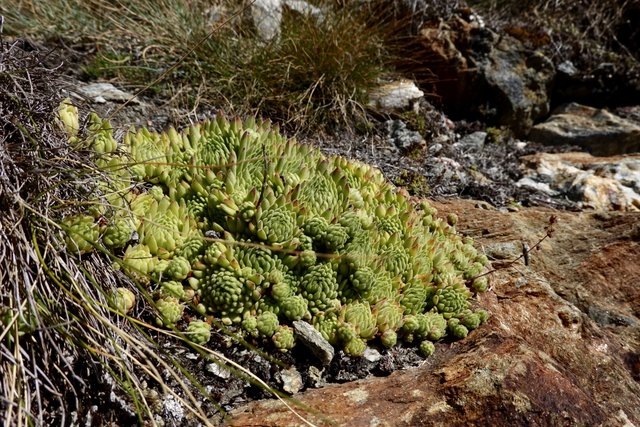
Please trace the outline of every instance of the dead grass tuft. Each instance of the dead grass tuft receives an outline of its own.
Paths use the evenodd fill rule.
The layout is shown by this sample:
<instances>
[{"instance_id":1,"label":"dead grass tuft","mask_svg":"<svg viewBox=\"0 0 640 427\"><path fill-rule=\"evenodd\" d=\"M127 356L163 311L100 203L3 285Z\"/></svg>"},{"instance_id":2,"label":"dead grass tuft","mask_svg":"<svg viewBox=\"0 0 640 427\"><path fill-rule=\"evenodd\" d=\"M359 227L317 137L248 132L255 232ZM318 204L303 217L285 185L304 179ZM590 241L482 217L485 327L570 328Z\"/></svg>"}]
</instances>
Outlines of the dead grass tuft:
<instances>
[{"instance_id":1,"label":"dead grass tuft","mask_svg":"<svg viewBox=\"0 0 640 427\"><path fill-rule=\"evenodd\" d=\"M249 18L250 1L239 2L227 0L217 2L177 0L143 0L104 2L96 0L54 0L46 2L26 0L13 9L0 11L7 16L6 29L15 35L27 35L40 40L57 38L57 43L86 54L81 70L85 77L111 80L131 89L145 88L161 94L176 106L190 110L218 108L231 114L267 116L295 130L353 128L367 121L366 92L387 70L388 57L384 45L384 27L371 25L371 10L365 6L343 6L328 0L313 2L323 10L324 20L285 10L281 37L270 42L260 40ZM160 76L164 77L159 83L148 85Z\"/></svg>"}]
</instances>

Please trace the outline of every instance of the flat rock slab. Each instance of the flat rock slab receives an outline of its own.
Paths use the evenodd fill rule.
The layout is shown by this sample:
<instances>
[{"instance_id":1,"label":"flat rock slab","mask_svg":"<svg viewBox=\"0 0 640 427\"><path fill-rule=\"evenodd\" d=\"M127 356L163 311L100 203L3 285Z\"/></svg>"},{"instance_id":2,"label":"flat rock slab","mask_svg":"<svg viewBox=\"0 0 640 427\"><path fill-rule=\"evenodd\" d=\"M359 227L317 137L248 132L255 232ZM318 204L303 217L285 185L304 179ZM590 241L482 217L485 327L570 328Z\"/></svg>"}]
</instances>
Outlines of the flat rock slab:
<instances>
[{"instance_id":1,"label":"flat rock slab","mask_svg":"<svg viewBox=\"0 0 640 427\"><path fill-rule=\"evenodd\" d=\"M305 407L292 404L297 413L316 425L365 426L567 425L640 426L640 288L637 283L640 272L640 232L637 213L609 213L563 212L544 209L524 209L511 213L474 208L473 201L455 201L445 204L433 203L441 213L454 212L460 217L458 228L472 235L482 245L526 240L532 246L543 236L551 214L557 217L552 239L543 240L539 250L531 252L529 266L518 263L515 268L500 270L491 277L491 290L479 296L478 305L492 313L488 322L461 341L438 343L434 354L419 368L397 371L386 377L377 377L305 391L295 396ZM253 402L231 414L228 425L293 426L308 425L277 400Z\"/></svg>"},{"instance_id":2,"label":"flat rock slab","mask_svg":"<svg viewBox=\"0 0 640 427\"><path fill-rule=\"evenodd\" d=\"M518 181L515 185L535 188L553 197L565 198L577 202L579 207L601 210L607 210L640 211L640 155L631 155L604 157L595 157L587 153L539 153L521 158L524 168L523 178Z\"/></svg>"},{"instance_id":3,"label":"flat rock slab","mask_svg":"<svg viewBox=\"0 0 640 427\"><path fill-rule=\"evenodd\" d=\"M90 99L94 102L100 104L108 102L113 102L122 103L130 101L134 103L139 103L139 101L131 94L117 88L110 83L91 83L77 88L77 92L85 97Z\"/></svg>"},{"instance_id":4,"label":"flat rock slab","mask_svg":"<svg viewBox=\"0 0 640 427\"><path fill-rule=\"evenodd\" d=\"M613 114L606 110L594 108L574 103L569 103L556 110L548 120L533 127L528 136L528 140L550 145L575 145L585 148L595 155L615 155L636 152L640 152L640 126L633 122Z\"/></svg>"}]
</instances>

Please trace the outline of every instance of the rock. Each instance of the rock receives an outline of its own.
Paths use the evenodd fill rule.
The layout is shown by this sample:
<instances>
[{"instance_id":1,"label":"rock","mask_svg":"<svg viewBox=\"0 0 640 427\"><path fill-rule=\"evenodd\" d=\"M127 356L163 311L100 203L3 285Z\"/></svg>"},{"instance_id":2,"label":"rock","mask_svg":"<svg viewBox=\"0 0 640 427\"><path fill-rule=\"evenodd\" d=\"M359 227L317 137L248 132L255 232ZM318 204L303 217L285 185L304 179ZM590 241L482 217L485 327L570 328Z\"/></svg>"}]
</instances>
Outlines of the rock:
<instances>
[{"instance_id":1,"label":"rock","mask_svg":"<svg viewBox=\"0 0 640 427\"><path fill-rule=\"evenodd\" d=\"M167 394L164 399L162 405L162 418L166 425L180 425L185 417L185 410L181 403L171 394Z\"/></svg>"},{"instance_id":2,"label":"rock","mask_svg":"<svg viewBox=\"0 0 640 427\"><path fill-rule=\"evenodd\" d=\"M519 257L522 253L522 243L520 242L510 241L512 242L498 242L485 245L484 248L485 253L490 259L507 260L513 260Z\"/></svg>"},{"instance_id":3,"label":"rock","mask_svg":"<svg viewBox=\"0 0 640 427\"><path fill-rule=\"evenodd\" d=\"M522 187L533 188L557 198L567 198L578 203L578 207L602 210L619 210L636 211L640 210L640 156L633 156L602 158L597 158L585 153L570 153L554 154L544 153L522 157L525 169L523 177L515 184Z\"/></svg>"},{"instance_id":4,"label":"rock","mask_svg":"<svg viewBox=\"0 0 640 427\"><path fill-rule=\"evenodd\" d=\"M277 38L279 36L282 19L282 0L255 0L251 5L251 13L254 24L260 38L265 41L270 41Z\"/></svg>"},{"instance_id":5,"label":"rock","mask_svg":"<svg viewBox=\"0 0 640 427\"><path fill-rule=\"evenodd\" d=\"M549 111L549 100L547 92L551 84L555 72L552 62L540 52L526 50L519 41L510 37L503 37L492 49L486 57L476 60L476 64L479 74L478 79L486 88L486 93L489 105L497 111L497 123L508 127L518 136L524 136L537 120L547 115Z\"/></svg>"},{"instance_id":6,"label":"rock","mask_svg":"<svg viewBox=\"0 0 640 427\"><path fill-rule=\"evenodd\" d=\"M320 369L315 366L311 365L307 371L308 379L309 383L314 387L321 387L326 385L326 381L323 378L324 370Z\"/></svg>"},{"instance_id":7,"label":"rock","mask_svg":"<svg viewBox=\"0 0 640 427\"><path fill-rule=\"evenodd\" d=\"M616 106L637 104L640 94L640 76L636 65L629 64L621 57L611 58L616 64L608 62L597 63L594 57L589 57L586 62L580 60L580 68L576 67L571 61L566 61L558 65L558 72L550 96L557 105L570 102L577 102L582 104L598 106Z\"/></svg>"},{"instance_id":8,"label":"rock","mask_svg":"<svg viewBox=\"0 0 640 427\"><path fill-rule=\"evenodd\" d=\"M480 425L502 426L525 425L566 425L639 426L640 422L640 290L634 278L640 277L640 256L640 243L624 235L637 221L637 214L621 212L603 216L587 213L524 208L515 213L504 214L494 210L475 209L472 201L455 200L444 204L432 202L440 212L455 212L459 215L461 229L476 230L480 227L488 228L487 237L477 236L478 243L484 246L498 240L535 242L542 236L552 214L557 217L552 238L545 241L539 250L532 252L530 265L500 270L489 277L493 290L479 296L478 305L491 313L489 321L461 341L438 344L438 351L418 367L394 372L385 377L374 377L342 384L332 384L320 389L310 389L296 395L296 399L313 409L298 413L317 425L441 425L445 426ZM252 403L231 413L229 425L262 425L266 419L273 425L296 425L301 422L286 406L274 400Z\"/></svg>"},{"instance_id":9,"label":"rock","mask_svg":"<svg viewBox=\"0 0 640 427\"><path fill-rule=\"evenodd\" d=\"M555 74L552 62L540 52L527 49L516 39L506 34L500 36L482 25L481 20L472 20L468 17L455 16L448 20L424 26L416 43L422 48L425 66L435 75L434 91L441 99L448 113L457 116L482 116L495 124L507 126L518 136L526 135L533 123L547 114L549 110L549 98L547 94ZM415 77L421 80L429 77L418 72Z\"/></svg>"},{"instance_id":10,"label":"rock","mask_svg":"<svg viewBox=\"0 0 640 427\"><path fill-rule=\"evenodd\" d=\"M334 356L335 351L332 345L310 324L304 321L294 321L293 323L294 331L299 342L310 350L321 362L325 366L329 365Z\"/></svg>"},{"instance_id":11,"label":"rock","mask_svg":"<svg viewBox=\"0 0 640 427\"><path fill-rule=\"evenodd\" d=\"M286 392L291 394L295 394L299 392L303 387L303 383L302 378L299 372L293 367L288 369L287 369L280 372L280 376L282 383L282 389Z\"/></svg>"},{"instance_id":12,"label":"rock","mask_svg":"<svg viewBox=\"0 0 640 427\"><path fill-rule=\"evenodd\" d=\"M475 150L480 150L484 145L485 141L487 137L487 132L478 131L464 136L457 143L453 144L463 148L471 148Z\"/></svg>"},{"instance_id":13,"label":"rock","mask_svg":"<svg viewBox=\"0 0 640 427\"><path fill-rule=\"evenodd\" d=\"M419 109L419 100L424 96L424 92L419 89L413 81L404 79L384 84L373 90L369 95L369 107L376 108L386 112L395 111L401 111L413 109L414 111Z\"/></svg>"},{"instance_id":14,"label":"rock","mask_svg":"<svg viewBox=\"0 0 640 427\"><path fill-rule=\"evenodd\" d=\"M533 127L528 136L528 140L550 145L574 145L583 147L595 155L614 155L640 151L640 126L632 122L615 115L603 109L598 109L573 103L558 108L548 120Z\"/></svg>"},{"instance_id":15,"label":"rock","mask_svg":"<svg viewBox=\"0 0 640 427\"><path fill-rule=\"evenodd\" d=\"M363 358L370 362L374 363L379 361L382 357L382 356L378 350L368 347L364 350Z\"/></svg>"},{"instance_id":16,"label":"rock","mask_svg":"<svg viewBox=\"0 0 640 427\"><path fill-rule=\"evenodd\" d=\"M214 375L223 379L227 379L231 377L231 372L218 364L218 363L211 362L206 364L205 369L208 372Z\"/></svg>"},{"instance_id":17,"label":"rock","mask_svg":"<svg viewBox=\"0 0 640 427\"><path fill-rule=\"evenodd\" d=\"M87 85L81 86L77 88L77 92L81 95L92 100L94 103L104 103L108 101L121 103L129 101L132 103L139 103L139 100L132 95L117 88L110 83L93 83Z\"/></svg>"},{"instance_id":18,"label":"rock","mask_svg":"<svg viewBox=\"0 0 640 427\"><path fill-rule=\"evenodd\" d=\"M389 120L385 123L387 130L387 139L389 144L402 150L411 152L416 149L421 149L426 146L426 142L419 132L407 129L406 123L401 120Z\"/></svg>"},{"instance_id":19,"label":"rock","mask_svg":"<svg viewBox=\"0 0 640 427\"><path fill-rule=\"evenodd\" d=\"M311 15L320 23L325 19L321 10L305 1L301 0L254 0L251 4L251 13L253 22L260 38L265 41L277 40L280 34L283 12L283 7L287 7L290 10L302 14Z\"/></svg>"},{"instance_id":20,"label":"rock","mask_svg":"<svg viewBox=\"0 0 640 427\"><path fill-rule=\"evenodd\" d=\"M315 18L317 23L322 23L324 20L324 15L323 11L319 8L303 0L285 0L284 2L286 7L292 11L296 12L300 14L309 15Z\"/></svg>"}]
</instances>

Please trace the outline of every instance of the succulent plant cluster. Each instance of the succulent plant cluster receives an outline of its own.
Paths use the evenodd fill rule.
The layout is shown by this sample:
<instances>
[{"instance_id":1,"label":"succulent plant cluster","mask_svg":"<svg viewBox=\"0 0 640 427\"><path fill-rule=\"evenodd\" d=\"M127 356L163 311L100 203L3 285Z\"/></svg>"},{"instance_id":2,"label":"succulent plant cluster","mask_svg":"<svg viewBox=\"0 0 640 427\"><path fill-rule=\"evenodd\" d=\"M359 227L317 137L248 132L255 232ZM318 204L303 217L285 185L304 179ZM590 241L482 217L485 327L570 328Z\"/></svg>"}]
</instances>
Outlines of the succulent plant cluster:
<instances>
[{"instance_id":1,"label":"succulent plant cluster","mask_svg":"<svg viewBox=\"0 0 640 427\"><path fill-rule=\"evenodd\" d=\"M442 219L426 201L413 201L406 192L389 184L379 170L360 162L322 155L317 149L284 138L266 122L230 120L220 117L179 132L152 133L144 129L128 133L120 145L114 142L109 124L92 114L88 137L83 142L100 154L98 165L117 179L105 191L111 203L64 219L69 249L83 254L100 245L121 254L121 266L129 275L155 290L158 321L169 327L182 326L185 310L193 310L202 316L214 315L226 324L236 324L248 339L268 339L283 352L296 345L291 321L307 320L333 345L354 356L362 355L369 341L376 339L389 348L399 341L415 343L426 356L434 351L433 343L445 337L462 338L487 319L486 311L473 311L470 301L473 294L487 289L486 277L475 278L484 271L487 259L474 248L471 240L458 235L455 214ZM193 321L183 330L200 345L209 339L210 329L206 322ZM77 129L76 119L67 106L61 118L65 128ZM119 301L120 312L128 309Z\"/></svg>"}]
</instances>

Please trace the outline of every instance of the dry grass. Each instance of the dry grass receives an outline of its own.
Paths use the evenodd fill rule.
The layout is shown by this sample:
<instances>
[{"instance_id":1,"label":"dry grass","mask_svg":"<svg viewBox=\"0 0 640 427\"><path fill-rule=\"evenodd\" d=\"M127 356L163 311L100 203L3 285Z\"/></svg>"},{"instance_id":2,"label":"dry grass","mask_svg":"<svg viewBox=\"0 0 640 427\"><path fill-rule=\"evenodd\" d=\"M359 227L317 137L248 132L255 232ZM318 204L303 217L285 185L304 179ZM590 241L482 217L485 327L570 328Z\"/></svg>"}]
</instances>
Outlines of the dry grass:
<instances>
[{"instance_id":1,"label":"dry grass","mask_svg":"<svg viewBox=\"0 0 640 427\"><path fill-rule=\"evenodd\" d=\"M619 62L629 67L638 66L640 59L640 31L635 23L640 15L640 5L635 0L599 0L595 1L587 0L522 1L504 0L477 0L468 2L488 19L489 24L500 31L505 31L536 47L549 44L552 49L548 52L559 62L567 59L572 61L580 68L587 70L597 67L602 62Z\"/></svg>"},{"instance_id":2,"label":"dry grass","mask_svg":"<svg viewBox=\"0 0 640 427\"><path fill-rule=\"evenodd\" d=\"M285 13L281 37L278 41L264 42L257 36L250 19L251 1L151 0L88 1L72 0L27 0L0 11L6 18L5 31L18 36L27 36L65 46L84 55L82 70L86 77L111 80L131 89L145 88L171 100L174 105L190 110L218 108L232 114L266 116L295 130L353 128L367 122L366 92L386 71L389 58L384 46L384 26L370 25L373 11L366 6L343 6L328 0L313 2L322 8L325 17L322 21L293 12ZM162 80L148 87L160 75Z\"/></svg>"}]
</instances>

